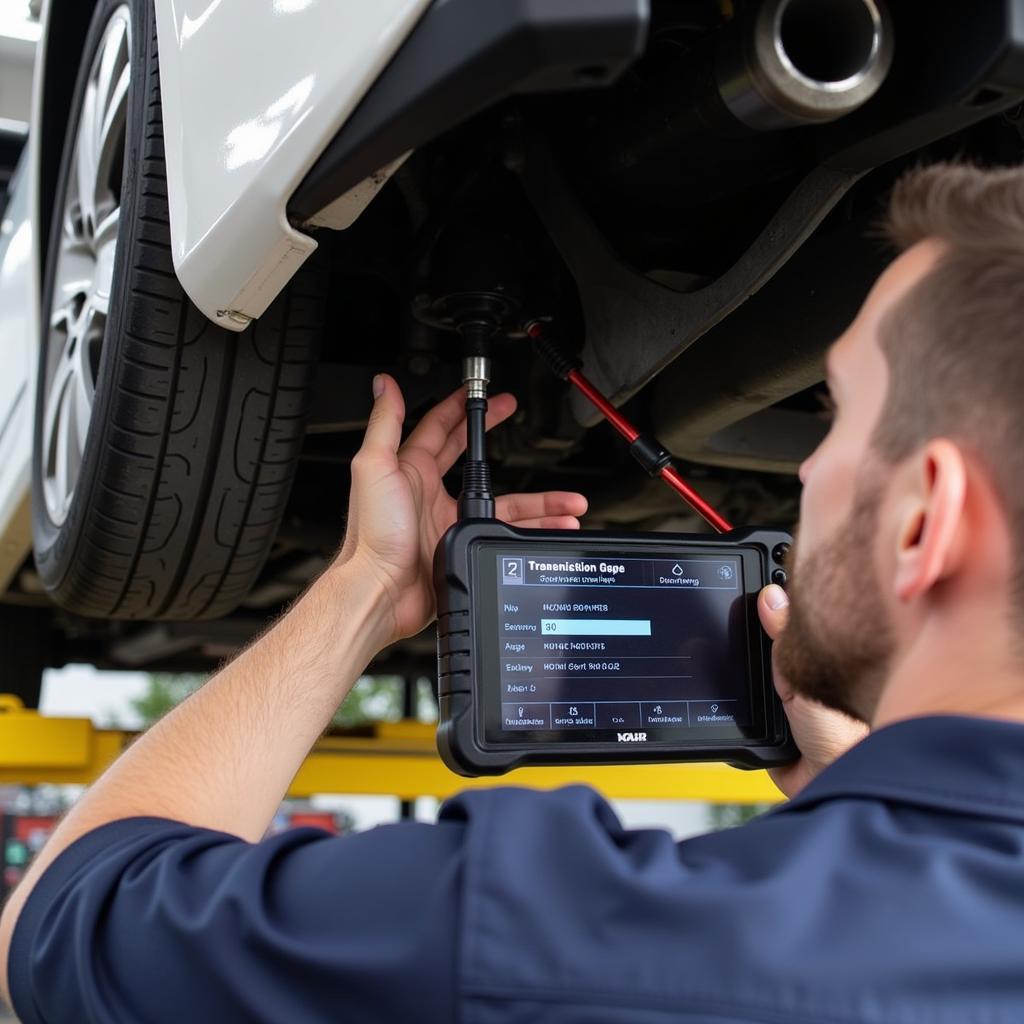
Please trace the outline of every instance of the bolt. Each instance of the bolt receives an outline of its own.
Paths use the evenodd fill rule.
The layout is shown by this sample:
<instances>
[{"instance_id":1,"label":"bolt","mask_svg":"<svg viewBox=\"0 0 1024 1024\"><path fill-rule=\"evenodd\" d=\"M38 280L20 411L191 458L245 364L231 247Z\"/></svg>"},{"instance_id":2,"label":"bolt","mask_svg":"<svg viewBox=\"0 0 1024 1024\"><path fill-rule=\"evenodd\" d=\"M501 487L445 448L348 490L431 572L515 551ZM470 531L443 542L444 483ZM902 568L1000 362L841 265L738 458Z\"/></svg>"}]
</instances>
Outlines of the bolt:
<instances>
[{"instance_id":1,"label":"bolt","mask_svg":"<svg viewBox=\"0 0 1024 1024\"><path fill-rule=\"evenodd\" d=\"M216 314L218 319L226 319L241 326L246 326L252 322L253 318L237 310L218 310Z\"/></svg>"}]
</instances>

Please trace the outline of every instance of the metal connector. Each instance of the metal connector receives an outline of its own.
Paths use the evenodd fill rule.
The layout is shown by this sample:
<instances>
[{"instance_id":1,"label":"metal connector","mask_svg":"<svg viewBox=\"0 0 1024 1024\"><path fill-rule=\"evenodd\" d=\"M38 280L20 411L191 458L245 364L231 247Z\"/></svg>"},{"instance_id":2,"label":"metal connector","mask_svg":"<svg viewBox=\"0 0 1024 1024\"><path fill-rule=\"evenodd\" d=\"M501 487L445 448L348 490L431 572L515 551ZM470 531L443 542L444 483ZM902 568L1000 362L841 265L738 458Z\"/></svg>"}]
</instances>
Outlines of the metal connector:
<instances>
[{"instance_id":1,"label":"metal connector","mask_svg":"<svg viewBox=\"0 0 1024 1024\"><path fill-rule=\"evenodd\" d=\"M474 355L465 357L463 361L463 380L466 390L467 398L474 399L486 399L490 380L491 366L491 360L484 356Z\"/></svg>"}]
</instances>

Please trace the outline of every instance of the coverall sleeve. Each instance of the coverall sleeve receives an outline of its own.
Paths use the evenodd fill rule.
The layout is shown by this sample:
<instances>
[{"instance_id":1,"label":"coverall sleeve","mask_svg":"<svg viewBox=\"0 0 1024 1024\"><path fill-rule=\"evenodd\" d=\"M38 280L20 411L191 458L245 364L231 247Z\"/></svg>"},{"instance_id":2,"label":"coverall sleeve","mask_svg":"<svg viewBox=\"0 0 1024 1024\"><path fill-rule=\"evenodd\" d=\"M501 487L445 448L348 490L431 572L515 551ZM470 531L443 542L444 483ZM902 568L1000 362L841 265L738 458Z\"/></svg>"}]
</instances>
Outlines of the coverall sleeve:
<instances>
[{"instance_id":1,"label":"coverall sleeve","mask_svg":"<svg viewBox=\"0 0 1024 1024\"><path fill-rule=\"evenodd\" d=\"M451 1021L455 1019L456 945L463 865L463 824L453 820L436 825L405 823L382 827L350 837L334 837L316 828L296 830L257 843L163 819L137 818L108 824L78 839L41 877L19 917L11 947L9 975L15 1009L24 1024L190 1022L274 1022Z\"/></svg>"}]
</instances>

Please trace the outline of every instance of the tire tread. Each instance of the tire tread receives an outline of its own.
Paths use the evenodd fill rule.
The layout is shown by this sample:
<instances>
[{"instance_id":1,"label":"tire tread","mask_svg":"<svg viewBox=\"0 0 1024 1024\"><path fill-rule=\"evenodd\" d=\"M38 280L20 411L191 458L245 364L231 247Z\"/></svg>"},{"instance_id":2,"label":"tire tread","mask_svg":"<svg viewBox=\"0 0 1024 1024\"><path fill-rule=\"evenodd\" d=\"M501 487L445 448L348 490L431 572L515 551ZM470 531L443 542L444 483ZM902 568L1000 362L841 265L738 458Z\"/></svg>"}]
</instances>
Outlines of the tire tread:
<instances>
[{"instance_id":1,"label":"tire tread","mask_svg":"<svg viewBox=\"0 0 1024 1024\"><path fill-rule=\"evenodd\" d=\"M132 16L144 18L148 41L145 67L136 66L134 82L146 90L140 145L127 151L125 182L134 181L134 215L122 220L119 261L125 269L120 304L112 300L102 360L114 360L103 380L109 384L102 409L99 393L89 442L97 447L96 471L83 499L79 522L63 553L64 573L47 585L59 604L82 614L134 619L197 619L223 616L243 601L266 561L286 507L304 437L325 315L325 282L318 258L312 257L261 319L240 335L211 324L191 303L179 285L172 261L155 29L151 4L135 2Z\"/></svg>"}]
</instances>

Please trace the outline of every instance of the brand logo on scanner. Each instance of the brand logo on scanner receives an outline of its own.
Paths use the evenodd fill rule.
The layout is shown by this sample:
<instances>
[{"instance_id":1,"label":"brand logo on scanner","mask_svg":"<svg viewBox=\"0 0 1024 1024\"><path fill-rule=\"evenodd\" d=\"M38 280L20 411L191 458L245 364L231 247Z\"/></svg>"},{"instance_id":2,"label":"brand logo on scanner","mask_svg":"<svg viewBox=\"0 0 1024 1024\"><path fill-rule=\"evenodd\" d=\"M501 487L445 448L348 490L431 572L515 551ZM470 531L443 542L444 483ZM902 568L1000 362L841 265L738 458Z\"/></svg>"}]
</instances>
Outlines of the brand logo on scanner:
<instances>
[{"instance_id":1,"label":"brand logo on scanner","mask_svg":"<svg viewBox=\"0 0 1024 1024\"><path fill-rule=\"evenodd\" d=\"M647 741L647 732L617 732L617 738L618 742L643 742Z\"/></svg>"}]
</instances>

